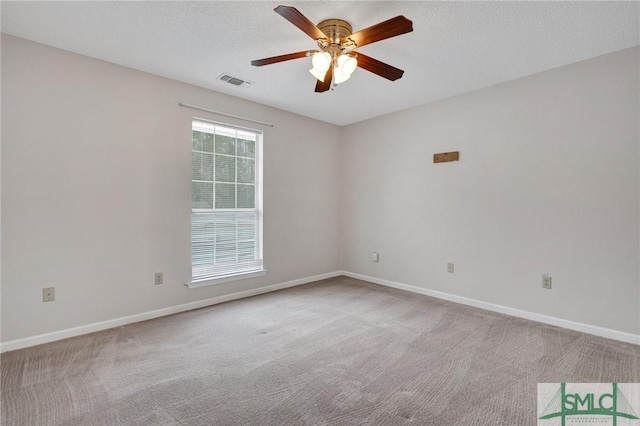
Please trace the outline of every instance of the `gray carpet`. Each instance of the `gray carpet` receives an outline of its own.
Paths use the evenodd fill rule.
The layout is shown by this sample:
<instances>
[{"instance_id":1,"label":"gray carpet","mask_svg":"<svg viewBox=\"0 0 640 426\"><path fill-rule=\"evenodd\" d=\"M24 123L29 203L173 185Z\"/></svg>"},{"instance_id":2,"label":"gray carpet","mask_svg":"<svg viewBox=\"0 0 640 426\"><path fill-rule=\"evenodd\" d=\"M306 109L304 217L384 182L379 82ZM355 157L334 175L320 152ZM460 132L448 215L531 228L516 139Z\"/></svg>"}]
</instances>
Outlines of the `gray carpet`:
<instances>
[{"instance_id":1,"label":"gray carpet","mask_svg":"<svg viewBox=\"0 0 640 426\"><path fill-rule=\"evenodd\" d=\"M2 355L2 425L142 425L161 424L206 425L536 425L537 382L640 382L640 347L379 286L344 277L340 277L290 289L8 353Z\"/></svg>"}]
</instances>

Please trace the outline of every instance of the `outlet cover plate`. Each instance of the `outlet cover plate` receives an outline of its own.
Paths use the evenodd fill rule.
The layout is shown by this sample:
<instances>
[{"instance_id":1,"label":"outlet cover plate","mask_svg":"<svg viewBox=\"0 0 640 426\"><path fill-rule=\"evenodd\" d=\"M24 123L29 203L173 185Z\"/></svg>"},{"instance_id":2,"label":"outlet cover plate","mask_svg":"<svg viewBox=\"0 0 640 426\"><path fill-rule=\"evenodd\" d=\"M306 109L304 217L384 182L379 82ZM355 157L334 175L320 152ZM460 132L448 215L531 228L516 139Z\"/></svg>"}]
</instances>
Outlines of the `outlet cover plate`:
<instances>
[{"instance_id":1,"label":"outlet cover plate","mask_svg":"<svg viewBox=\"0 0 640 426\"><path fill-rule=\"evenodd\" d=\"M552 289L552 277L547 274L543 274L542 277L542 287L545 289Z\"/></svg>"},{"instance_id":2,"label":"outlet cover plate","mask_svg":"<svg viewBox=\"0 0 640 426\"><path fill-rule=\"evenodd\" d=\"M55 287L49 287L47 288L43 288L43 302L48 302L55 301Z\"/></svg>"}]
</instances>

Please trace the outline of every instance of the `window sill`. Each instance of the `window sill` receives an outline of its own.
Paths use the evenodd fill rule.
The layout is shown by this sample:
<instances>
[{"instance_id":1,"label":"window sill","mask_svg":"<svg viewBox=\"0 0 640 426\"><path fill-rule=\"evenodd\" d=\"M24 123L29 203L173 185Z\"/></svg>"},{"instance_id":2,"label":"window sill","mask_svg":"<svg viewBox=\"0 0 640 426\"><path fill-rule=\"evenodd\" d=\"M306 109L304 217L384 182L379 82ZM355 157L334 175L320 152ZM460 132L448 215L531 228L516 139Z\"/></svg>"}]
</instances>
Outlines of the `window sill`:
<instances>
[{"instance_id":1,"label":"window sill","mask_svg":"<svg viewBox=\"0 0 640 426\"><path fill-rule=\"evenodd\" d=\"M247 272L231 275L222 276L217 278L210 278L201 280L193 281L184 284L190 289L214 285L227 282L252 278L266 275L268 272L268 270L264 269L255 271Z\"/></svg>"}]
</instances>

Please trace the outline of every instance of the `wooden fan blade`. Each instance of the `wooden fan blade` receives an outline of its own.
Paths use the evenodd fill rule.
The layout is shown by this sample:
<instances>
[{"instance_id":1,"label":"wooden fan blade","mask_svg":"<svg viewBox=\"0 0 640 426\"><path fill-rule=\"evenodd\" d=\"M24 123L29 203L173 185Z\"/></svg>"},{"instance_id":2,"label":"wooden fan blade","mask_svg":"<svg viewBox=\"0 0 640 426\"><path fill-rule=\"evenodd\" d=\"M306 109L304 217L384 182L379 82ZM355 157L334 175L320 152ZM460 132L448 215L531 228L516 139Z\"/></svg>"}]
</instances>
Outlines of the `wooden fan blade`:
<instances>
[{"instance_id":1,"label":"wooden fan blade","mask_svg":"<svg viewBox=\"0 0 640 426\"><path fill-rule=\"evenodd\" d=\"M280 62L301 58L309 56L312 51L301 51L298 52L282 55L256 60L251 60L251 65L256 66L262 66Z\"/></svg>"},{"instance_id":2,"label":"wooden fan blade","mask_svg":"<svg viewBox=\"0 0 640 426\"><path fill-rule=\"evenodd\" d=\"M385 21L359 31L349 36L342 39L343 43L350 39L356 43L357 47L361 47L368 44L396 36L413 31L412 21L401 15L400 15Z\"/></svg>"},{"instance_id":3,"label":"wooden fan blade","mask_svg":"<svg viewBox=\"0 0 640 426\"><path fill-rule=\"evenodd\" d=\"M324 92L330 89L332 81L333 75L333 66L330 66L328 69L322 82L318 80L317 81L315 89L315 92Z\"/></svg>"},{"instance_id":4,"label":"wooden fan blade","mask_svg":"<svg viewBox=\"0 0 640 426\"><path fill-rule=\"evenodd\" d=\"M280 5L273 10L279 14L308 35L314 40L326 38L327 36L319 29L313 23L294 7Z\"/></svg>"},{"instance_id":5,"label":"wooden fan blade","mask_svg":"<svg viewBox=\"0 0 640 426\"><path fill-rule=\"evenodd\" d=\"M357 60L358 62L357 66L362 68L389 80L394 81L402 77L404 73L404 71L387 64L375 59L362 54L358 52Z\"/></svg>"}]
</instances>

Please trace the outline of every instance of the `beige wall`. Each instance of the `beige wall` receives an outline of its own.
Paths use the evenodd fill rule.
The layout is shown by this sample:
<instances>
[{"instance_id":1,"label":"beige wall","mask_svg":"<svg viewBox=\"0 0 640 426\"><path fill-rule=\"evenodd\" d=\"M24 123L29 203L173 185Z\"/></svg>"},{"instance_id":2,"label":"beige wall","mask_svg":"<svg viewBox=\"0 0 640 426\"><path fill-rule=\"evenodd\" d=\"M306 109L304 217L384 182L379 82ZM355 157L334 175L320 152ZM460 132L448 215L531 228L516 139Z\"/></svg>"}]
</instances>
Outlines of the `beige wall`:
<instances>
[{"instance_id":1,"label":"beige wall","mask_svg":"<svg viewBox=\"0 0 640 426\"><path fill-rule=\"evenodd\" d=\"M342 247L344 252L343 269L358 274L434 290L525 311L636 334L640 333L639 226L639 97L638 48L632 48L428 105L347 126L343 131ZM460 150L460 162L432 164L433 153ZM552 275L553 290L541 289L541 273ZM455 262L455 274L447 274L446 262ZM380 263L371 262L372 251L380 252Z\"/></svg>"},{"instance_id":2,"label":"beige wall","mask_svg":"<svg viewBox=\"0 0 640 426\"><path fill-rule=\"evenodd\" d=\"M2 342L79 326L339 270L338 234L339 142L340 131L338 127L221 94L8 36L2 35ZM257 126L264 131L264 253L268 276L191 290L182 285L190 279L190 123L193 116L251 127L248 123L178 107L178 102L207 106L212 109L274 123L275 127ZM42 287L56 286L56 302L42 303ZM154 286L155 271L164 271L164 285Z\"/></svg>"},{"instance_id":3,"label":"beige wall","mask_svg":"<svg viewBox=\"0 0 640 426\"><path fill-rule=\"evenodd\" d=\"M429 289L531 312L635 334L640 334L640 220L638 116L638 48L630 49L449 99L341 128L229 96L3 35L2 40L2 342L11 341L339 270ZM244 126L248 123L177 107L180 101L274 123L275 127L254 126L264 131L265 261L270 273L265 277L191 290L182 284L190 278L190 118L196 116ZM432 154L459 149L461 162L433 165ZM42 304L41 288L55 285L57 301ZM553 276L553 291L542 290L540 274L547 272ZM155 287L152 274L162 270L166 283ZM446 274L446 262L455 262L455 274ZM380 263L371 262L371 251L380 251Z\"/></svg>"}]
</instances>

